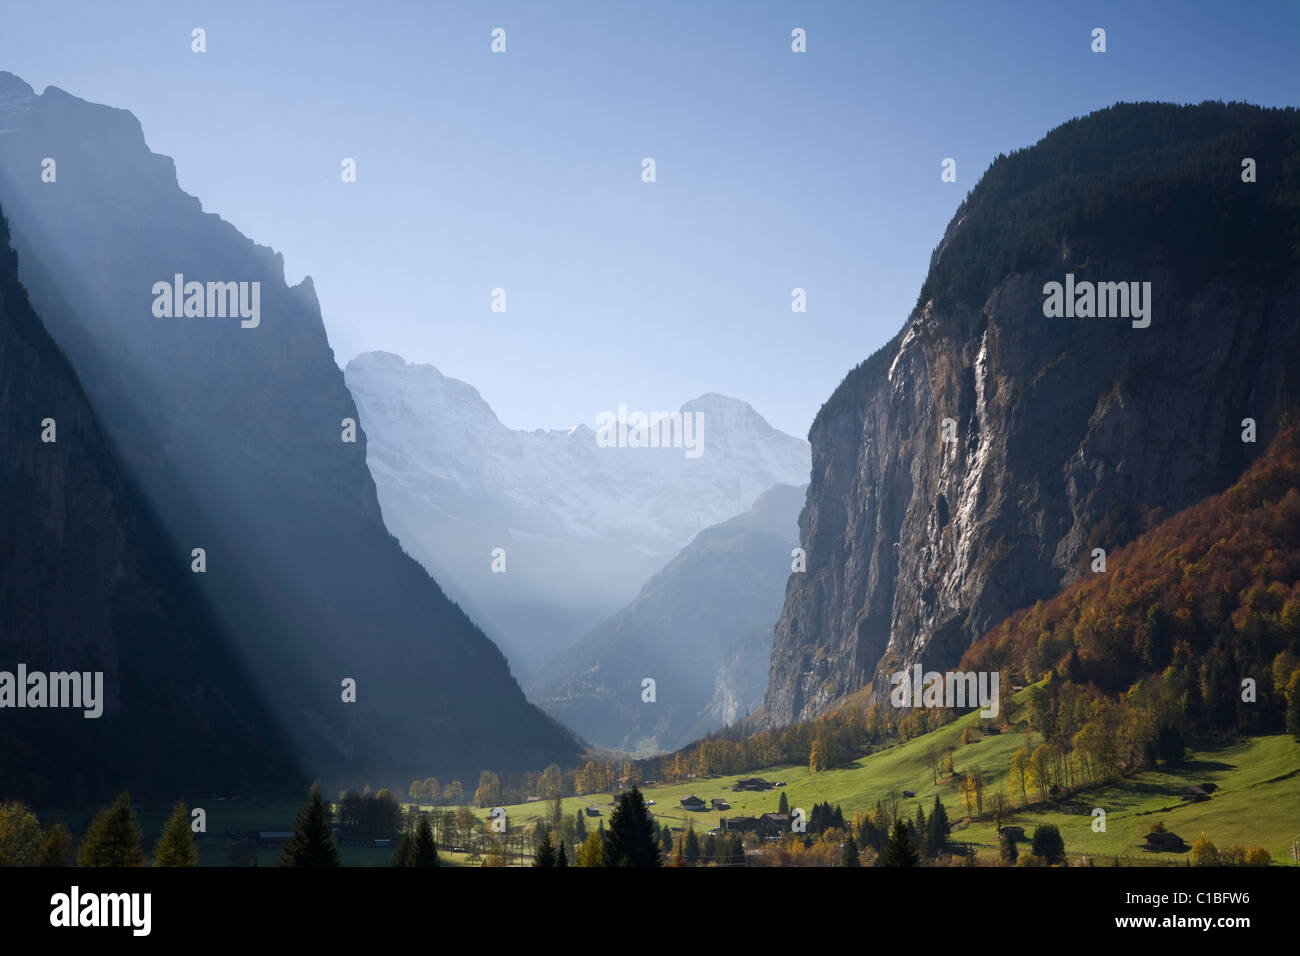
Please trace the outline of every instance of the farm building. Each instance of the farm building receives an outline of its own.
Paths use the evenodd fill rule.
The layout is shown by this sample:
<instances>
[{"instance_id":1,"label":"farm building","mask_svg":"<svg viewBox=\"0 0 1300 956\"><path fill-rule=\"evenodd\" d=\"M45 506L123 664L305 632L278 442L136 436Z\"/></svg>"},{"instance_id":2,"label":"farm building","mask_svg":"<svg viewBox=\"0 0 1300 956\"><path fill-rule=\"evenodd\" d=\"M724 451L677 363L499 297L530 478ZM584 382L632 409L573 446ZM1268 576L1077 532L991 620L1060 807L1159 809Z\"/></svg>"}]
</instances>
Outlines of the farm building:
<instances>
[{"instance_id":1,"label":"farm building","mask_svg":"<svg viewBox=\"0 0 1300 956\"><path fill-rule=\"evenodd\" d=\"M702 799L693 795L681 798L680 803L681 809L692 811L702 811L708 807Z\"/></svg>"}]
</instances>

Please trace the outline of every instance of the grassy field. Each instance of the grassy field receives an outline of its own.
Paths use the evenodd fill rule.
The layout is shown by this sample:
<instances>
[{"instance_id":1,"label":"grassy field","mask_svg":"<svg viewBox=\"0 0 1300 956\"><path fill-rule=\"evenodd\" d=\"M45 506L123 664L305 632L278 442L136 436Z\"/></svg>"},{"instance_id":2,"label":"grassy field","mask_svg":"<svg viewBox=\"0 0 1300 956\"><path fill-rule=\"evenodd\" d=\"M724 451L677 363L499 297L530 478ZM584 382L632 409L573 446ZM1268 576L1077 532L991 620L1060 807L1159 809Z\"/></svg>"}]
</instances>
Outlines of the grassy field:
<instances>
[{"instance_id":1,"label":"grassy field","mask_svg":"<svg viewBox=\"0 0 1300 956\"><path fill-rule=\"evenodd\" d=\"M1189 843L1203 834L1218 846L1259 844L1269 851L1275 863L1291 865L1289 844L1300 837L1300 746L1288 735L1245 738L1189 754L1181 767L1150 770L1111 785L1080 792L1051 805L1017 809L1005 823L1024 826L1029 835L1038 823L1058 824L1072 862L1085 855L1101 865L1116 857L1127 863L1146 865L1183 865L1188 854L1148 853L1141 849L1144 836L1158 820ZM990 820L968 820L964 802L951 784L935 786L927 757L928 748L953 746L957 771L982 770L988 795L1004 790L1010 756L1018 747L1041 743L1039 736L1011 730L958 746L963 729L978 731L979 719L973 712L927 735L874 753L843 767L813 775L805 766L774 766L743 774L656 785L643 789L659 822L679 831L693 825L701 834L717 825L720 817L751 816L776 810L783 791L792 806L806 809L825 801L841 807L847 819L895 793L904 812L913 817L919 804L929 814L937 793L953 823L953 841L972 845L984 863L997 859L997 835ZM202 804L207 812L207 835L198 839L201 866L222 866L231 863L229 831L290 830L299 805L295 802L258 803L213 801ZM392 848L346 847L341 849L345 866L388 866ZM616 796L607 793L566 798L561 803L568 818L591 805L607 820ZM529 826L550 813L548 802L507 806L511 829ZM146 850L152 846L171 810L142 809L138 811ZM722 796L732 804L728 812L681 810L680 799L692 794L706 801ZM785 787L761 792L734 792L730 789L742 775L787 782ZM1217 786L1208 801L1188 804L1179 797L1185 787L1208 783ZM258 866L277 865L279 849L256 849ZM439 847L443 865L470 865L464 856ZM1106 832L1092 831L1092 809L1106 810ZM1010 703L1017 708L1027 692L1019 693ZM597 827L599 818L587 817L587 828ZM915 798L903 798L904 790L915 791ZM474 811L486 820L488 809Z\"/></svg>"},{"instance_id":2,"label":"grassy field","mask_svg":"<svg viewBox=\"0 0 1300 956\"><path fill-rule=\"evenodd\" d=\"M1142 865L1182 865L1187 853L1148 853L1142 849L1145 835L1158 820L1189 843L1203 834L1217 845L1264 845L1277 863L1291 864L1289 844L1300 836L1300 745L1287 735L1250 738L1190 754L1182 766L1145 772L1113 784L1074 794L1059 803L1040 808L1032 798L1028 809L1018 809L1005 823L1024 826L1029 835L1038 823L1058 824L1072 862L1085 855L1102 865L1117 857ZM837 769L813 775L806 766L775 766L748 773L646 787L644 792L658 821L678 830L692 824L701 833L718 824L719 816L755 815L776 810L782 789L735 793L729 789L742 776L759 776L771 781L783 781L790 806L810 810L813 804L827 801L842 808L846 819L894 793L910 817L920 804L928 815L937 793L954 825L953 840L974 845L982 861L992 861L997 856L997 836L991 821L967 821L964 801L950 784L935 786L926 753L930 746L955 746L954 765L958 771L982 770L988 794L1004 789L1010 756L1028 741L1024 732L1003 732L957 747L963 728L979 728L974 712L923 737L890 747ZM527 826L550 811L544 803L507 806L512 827ZM571 816L590 802L607 818L613 795L598 794L563 800L564 812ZM732 804L728 812L680 810L679 799L692 794L707 801L722 796ZM1178 796L1185 787L1207 783L1217 787L1207 802L1187 803ZM1106 832L1092 832L1093 807L1106 810ZM916 798L902 798L904 790L914 790ZM1036 733L1029 742L1035 746L1042 741Z\"/></svg>"}]
</instances>

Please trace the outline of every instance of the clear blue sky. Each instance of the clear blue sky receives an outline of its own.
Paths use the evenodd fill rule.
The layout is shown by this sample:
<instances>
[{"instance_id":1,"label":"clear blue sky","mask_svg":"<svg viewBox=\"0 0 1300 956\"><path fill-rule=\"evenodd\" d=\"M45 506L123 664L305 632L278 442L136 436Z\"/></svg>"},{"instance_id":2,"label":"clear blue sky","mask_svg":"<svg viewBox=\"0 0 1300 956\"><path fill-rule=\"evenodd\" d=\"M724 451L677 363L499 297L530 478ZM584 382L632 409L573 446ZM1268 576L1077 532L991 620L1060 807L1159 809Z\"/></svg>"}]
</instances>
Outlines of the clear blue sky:
<instances>
[{"instance_id":1,"label":"clear blue sky","mask_svg":"<svg viewBox=\"0 0 1300 956\"><path fill-rule=\"evenodd\" d=\"M709 390L748 400L776 426L800 436L844 373L898 330L914 302L931 252L956 206L996 154L1033 143L1055 124L1117 101L1235 99L1270 105L1300 105L1300 3L1119 3L595 2L121 2L8 4L0 34L0 70L136 113L151 149L175 157L182 187L255 240L283 252L291 282L312 275L339 363L362 351L386 348L472 383L512 428L567 427L609 409L667 410ZM358 183L345 186L338 177L344 156L358 160ZM808 313L790 312L790 289L807 289ZM1108 53L1089 52L1093 27L1107 29ZM190 53L190 30L207 30L208 53ZM958 184L940 182L940 161L957 159ZM507 289L508 312L489 312L493 287ZM508 31L505 55L488 51L494 27ZM641 159L656 158L658 182L640 182ZM807 54L789 50L794 27L807 30Z\"/></svg>"}]
</instances>

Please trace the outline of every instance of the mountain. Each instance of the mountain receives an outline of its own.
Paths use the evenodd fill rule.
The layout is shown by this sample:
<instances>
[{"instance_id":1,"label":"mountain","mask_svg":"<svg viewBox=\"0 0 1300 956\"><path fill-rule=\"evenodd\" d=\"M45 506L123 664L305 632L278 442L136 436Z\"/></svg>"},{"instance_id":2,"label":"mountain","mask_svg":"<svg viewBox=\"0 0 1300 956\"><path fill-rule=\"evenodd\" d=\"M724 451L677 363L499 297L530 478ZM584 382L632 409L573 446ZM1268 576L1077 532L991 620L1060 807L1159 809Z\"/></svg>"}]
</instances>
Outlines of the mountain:
<instances>
[{"instance_id":1,"label":"mountain","mask_svg":"<svg viewBox=\"0 0 1300 956\"><path fill-rule=\"evenodd\" d=\"M248 239L179 188L173 162L148 150L140 125L130 113L85 102L52 86L39 96L11 73L0 75L0 197L10 217L21 277L52 336L67 354L127 473L161 521L175 565L191 573L199 547L207 569L189 577L288 733L306 771L329 782L352 783L533 767L577 756L574 738L526 701L500 652L387 533L366 462L366 435L359 429L351 443L343 422L358 415L329 346L311 280L287 286L281 255ZM174 310L169 288L177 275L200 285ZM42 181L42 159L57 160L56 181Z\"/></svg>"},{"instance_id":2,"label":"mountain","mask_svg":"<svg viewBox=\"0 0 1300 956\"><path fill-rule=\"evenodd\" d=\"M1228 486L1277 432L1282 413L1300 397L1300 171L1300 113L1207 102L1198 106L1123 103L1062 125L1031 147L997 159L956 213L934 255L916 308L897 337L847 375L820 411L811 430L813 477L799 527L809 571L791 578L774 642L764 718L774 727L823 713L836 699L867 686L880 698L891 672L918 662L936 671L953 665L991 626L1091 570L1094 548L1114 551L1152 522L1154 508L1170 514ZM1148 318L1048 318L1050 283L1149 282ZM1256 443L1242 441L1248 417L1256 424Z\"/></svg>"},{"instance_id":3,"label":"mountain","mask_svg":"<svg viewBox=\"0 0 1300 956\"><path fill-rule=\"evenodd\" d=\"M68 361L46 332L20 284L6 220L0 210L0 484L5 505L0 511L0 669L14 676L20 663L30 672L102 673L97 717L85 718L85 708L3 709L6 745L0 748L0 777L7 795L47 805L79 806L106 798L128 781L137 799L173 799L177 793L246 792L253 785L266 790L294 782L297 772L282 734L229 645L207 623L208 609L170 550L153 515L120 470L115 455Z\"/></svg>"},{"instance_id":4,"label":"mountain","mask_svg":"<svg viewBox=\"0 0 1300 956\"><path fill-rule=\"evenodd\" d=\"M567 430L516 431L504 426L474 387L388 353L371 352L351 360L344 373L370 441L368 456L386 523L407 549L468 609L502 647L525 685L540 665L635 597L641 587L701 530L740 514L764 491L776 483L806 484L810 460L808 444L774 429L746 403L711 393L684 404L679 412L702 425L696 452L684 447L609 447L598 443L598 432L584 423ZM504 549L504 572L493 570L493 550Z\"/></svg>"},{"instance_id":5,"label":"mountain","mask_svg":"<svg viewBox=\"0 0 1300 956\"><path fill-rule=\"evenodd\" d=\"M585 737L605 747L645 753L672 750L742 717L761 703L766 682L772 627L780 611L783 588L791 570L797 516L804 499L804 489L778 484L761 495L747 512L703 531L642 589L636 599L550 663L529 687L529 697ZM643 679L655 680L655 701L643 699Z\"/></svg>"},{"instance_id":6,"label":"mountain","mask_svg":"<svg viewBox=\"0 0 1300 956\"><path fill-rule=\"evenodd\" d=\"M1038 724L1047 724L1064 742L1075 735L1092 710L1067 703L1051 714L1042 702L1062 698L1067 684L1084 686L1094 694L1123 695L1129 711L1161 716L1185 737L1204 739L1217 733L1276 733L1285 730L1287 714L1300 721L1300 692L1287 704L1291 675L1300 670L1300 423L1293 414L1266 450L1229 489L1165 519L1110 556L1107 572L1080 576L1051 599L1017 612L968 650L961 663L963 670L1002 671L1006 680L1032 682L1049 678L1033 695ZM1253 679L1254 699L1244 701L1242 678ZM1129 738L1157 742L1156 726ZM1115 728L1103 725L1098 736L1104 740ZM1141 693L1130 689L1144 681Z\"/></svg>"}]
</instances>

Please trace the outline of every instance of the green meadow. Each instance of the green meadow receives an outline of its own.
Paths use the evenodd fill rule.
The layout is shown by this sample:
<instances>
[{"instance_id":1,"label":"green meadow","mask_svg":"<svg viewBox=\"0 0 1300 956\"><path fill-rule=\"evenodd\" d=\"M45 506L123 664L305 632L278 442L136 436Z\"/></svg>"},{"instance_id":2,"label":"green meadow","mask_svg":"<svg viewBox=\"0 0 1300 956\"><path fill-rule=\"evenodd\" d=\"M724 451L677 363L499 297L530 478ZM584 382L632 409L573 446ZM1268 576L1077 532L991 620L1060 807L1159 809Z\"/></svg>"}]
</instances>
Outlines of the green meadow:
<instances>
[{"instance_id":1,"label":"green meadow","mask_svg":"<svg viewBox=\"0 0 1300 956\"><path fill-rule=\"evenodd\" d=\"M1051 804L1039 805L1032 792L1027 810L1017 794L1005 825L1024 826L1028 837L1039 822L1059 825L1072 864L1086 857L1102 866L1115 858L1132 865L1184 865L1188 853L1151 853L1142 849L1146 833L1160 820L1189 844L1203 834L1218 847L1260 845L1269 851L1275 863L1291 864L1289 844L1300 837L1300 746L1288 734L1243 739L1188 753L1181 766L1152 769L1114 783L1070 794ZM717 825L720 818L776 811L782 790L793 808L824 802L841 806L846 820L894 794L910 818L921 805L928 816L938 794L953 824L953 841L973 846L982 863L997 859L997 834L991 820L969 820L965 802L954 786L942 782L936 787L926 752L932 747L952 747L955 770L981 769L986 781L985 811L991 794L1005 790L1010 757L1020 746L1041 744L1041 736L1016 730L981 737L959 747L962 730L979 731L978 714L971 713L926 735L877 752L830 771L812 774L806 766L775 766L744 774L657 784L642 789L658 821L680 831L691 825L702 833ZM512 827L527 826L549 813L549 804L531 803L506 807ZM609 793L562 800L564 812L571 816L584 806L596 805L607 818L615 797ZM688 795L729 800L731 810L693 812L680 809L680 800ZM732 792L736 780L755 775L787 786L761 792ZM1190 804L1179 796L1186 787L1208 783L1216 785L1208 800ZM1105 811L1105 832L1093 832L1094 807ZM1021 691L1011 703L1017 707L1027 692ZM597 818L587 818L588 827L597 826Z\"/></svg>"}]
</instances>

